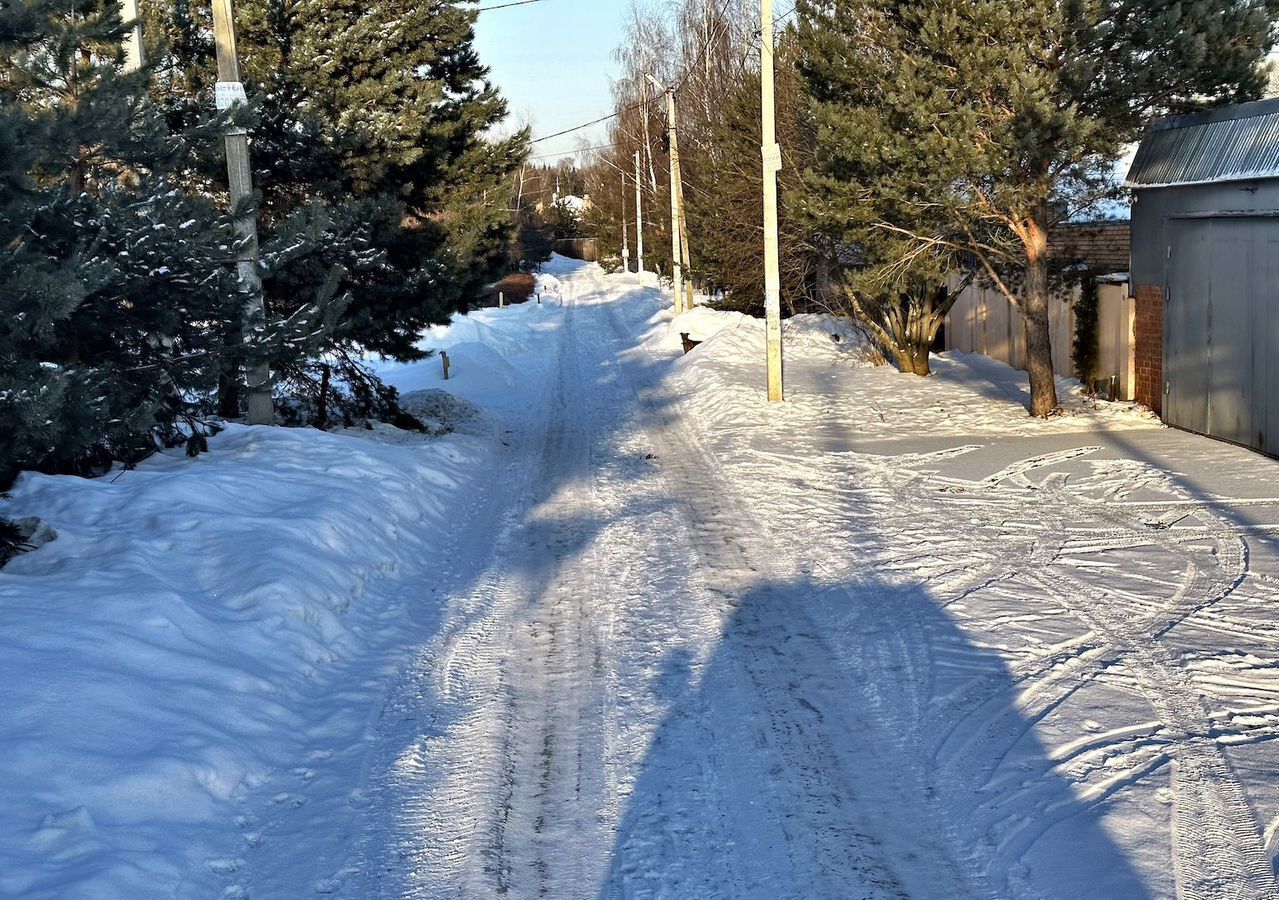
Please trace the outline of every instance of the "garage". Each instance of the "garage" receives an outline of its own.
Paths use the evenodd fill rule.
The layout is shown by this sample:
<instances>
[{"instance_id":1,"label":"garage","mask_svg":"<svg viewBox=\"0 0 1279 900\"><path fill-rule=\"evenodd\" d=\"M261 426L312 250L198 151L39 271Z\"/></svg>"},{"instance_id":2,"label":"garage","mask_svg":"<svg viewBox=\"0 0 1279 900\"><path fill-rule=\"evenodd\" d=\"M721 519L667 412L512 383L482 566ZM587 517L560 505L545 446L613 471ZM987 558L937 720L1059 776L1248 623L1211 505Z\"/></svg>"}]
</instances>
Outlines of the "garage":
<instances>
[{"instance_id":1,"label":"garage","mask_svg":"<svg viewBox=\"0 0 1279 900\"><path fill-rule=\"evenodd\" d=\"M1128 179L1134 191L1132 281L1137 304L1136 327L1138 399L1160 412L1167 424L1274 454L1279 453L1279 224L1279 101L1271 100L1161 122L1145 137Z\"/></svg>"}]
</instances>

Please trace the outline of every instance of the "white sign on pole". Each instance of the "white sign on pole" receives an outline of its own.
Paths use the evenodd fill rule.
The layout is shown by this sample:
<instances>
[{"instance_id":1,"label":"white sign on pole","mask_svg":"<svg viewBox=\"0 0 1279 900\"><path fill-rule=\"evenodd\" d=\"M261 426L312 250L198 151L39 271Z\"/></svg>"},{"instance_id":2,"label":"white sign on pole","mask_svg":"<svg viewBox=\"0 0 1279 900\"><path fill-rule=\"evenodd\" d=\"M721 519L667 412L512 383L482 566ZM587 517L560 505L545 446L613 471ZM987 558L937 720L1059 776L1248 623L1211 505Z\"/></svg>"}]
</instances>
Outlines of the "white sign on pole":
<instances>
[{"instance_id":1,"label":"white sign on pole","mask_svg":"<svg viewBox=\"0 0 1279 900\"><path fill-rule=\"evenodd\" d=\"M782 168L782 157L780 145L776 143L770 146L766 146L762 147L763 162L766 170L773 172L779 172Z\"/></svg>"},{"instance_id":2,"label":"white sign on pole","mask_svg":"<svg viewBox=\"0 0 1279 900\"><path fill-rule=\"evenodd\" d=\"M217 110L222 111L228 110L236 103L247 104L247 97L243 84L237 81L233 82L226 82L218 81L215 86L215 103Z\"/></svg>"}]
</instances>

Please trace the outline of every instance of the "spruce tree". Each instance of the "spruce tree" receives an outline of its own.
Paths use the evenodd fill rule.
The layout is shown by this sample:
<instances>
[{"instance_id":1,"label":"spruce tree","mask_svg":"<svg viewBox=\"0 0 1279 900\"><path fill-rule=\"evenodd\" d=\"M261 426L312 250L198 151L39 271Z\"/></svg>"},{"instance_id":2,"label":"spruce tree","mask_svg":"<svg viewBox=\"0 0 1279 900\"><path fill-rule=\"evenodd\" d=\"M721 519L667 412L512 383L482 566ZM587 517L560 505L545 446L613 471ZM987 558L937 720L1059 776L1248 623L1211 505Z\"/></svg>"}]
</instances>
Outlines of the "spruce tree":
<instances>
[{"instance_id":1,"label":"spruce tree","mask_svg":"<svg viewBox=\"0 0 1279 900\"><path fill-rule=\"evenodd\" d=\"M716 291L726 295L717 305L762 317L764 313L764 264L762 252L763 178L760 151L761 86L758 71L745 69L736 72L734 81L725 86L723 97L703 146L691 150L693 180L686 189L692 199L687 210L690 230L699 237L694 245L695 267ZM796 69L796 49L793 30L781 34L775 60L778 133L784 164L779 176L780 195L779 250L783 310L789 315L812 309L816 301L819 257L809 223L799 214L809 203L802 190L801 174L812 165L813 133L806 92Z\"/></svg>"},{"instance_id":2,"label":"spruce tree","mask_svg":"<svg viewBox=\"0 0 1279 900\"><path fill-rule=\"evenodd\" d=\"M233 291L225 280L228 231L205 202L185 197L166 181L165 172L179 162L185 147L147 100L146 72L123 73L120 42L126 32L114 0L78 0L73 5L38 0L0 7L0 132L17 135L0 165L0 281L0 401L0 487L23 468L88 472L120 459L133 460L163 442L186 438L192 424L190 401L206 384L211 362L212 335L226 320Z\"/></svg>"},{"instance_id":3,"label":"spruce tree","mask_svg":"<svg viewBox=\"0 0 1279 900\"><path fill-rule=\"evenodd\" d=\"M1057 405L1049 339L1049 235L1056 224L1087 212L1115 193L1113 167L1122 150L1154 116L1258 97L1263 84L1259 65L1273 43L1278 0L1054 0L929 0L801 0L798 8L803 70L815 99L819 158L816 181L835 215L857 216L855 198L882 195L870 228L901 238L902 261L941 250L972 255L988 279L1023 311L1028 349L1032 415L1047 416Z\"/></svg>"},{"instance_id":4,"label":"spruce tree","mask_svg":"<svg viewBox=\"0 0 1279 900\"><path fill-rule=\"evenodd\" d=\"M445 322L483 285L503 273L515 243L510 179L526 156L526 134L492 142L483 135L505 116L506 106L490 84L473 48L474 11L444 0L376 0L362 3L309 0L247 0L237 5L238 44L242 71L253 107L255 185L260 189L264 239L269 242L303 210L321 208L335 247L319 254L344 270L350 301L334 335L334 347L359 347L407 360L421 355L415 344L422 327ZM149 10L150 19L167 37L166 75L156 88L179 98L168 102L174 120L191 122L214 89L204 5L181 1ZM288 315L293 298L321 290L330 270L312 257L291 256L272 269L265 285L269 307ZM218 179L217 160L205 163L209 184Z\"/></svg>"}]
</instances>

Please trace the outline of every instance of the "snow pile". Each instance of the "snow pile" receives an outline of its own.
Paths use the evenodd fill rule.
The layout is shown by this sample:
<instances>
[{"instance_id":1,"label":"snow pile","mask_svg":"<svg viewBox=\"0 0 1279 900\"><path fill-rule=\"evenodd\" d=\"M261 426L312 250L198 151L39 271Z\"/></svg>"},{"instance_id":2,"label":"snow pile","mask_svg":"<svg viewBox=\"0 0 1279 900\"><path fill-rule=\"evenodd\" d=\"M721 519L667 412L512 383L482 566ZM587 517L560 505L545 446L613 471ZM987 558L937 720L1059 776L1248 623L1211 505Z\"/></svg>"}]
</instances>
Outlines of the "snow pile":
<instances>
[{"instance_id":1,"label":"snow pile","mask_svg":"<svg viewBox=\"0 0 1279 900\"><path fill-rule=\"evenodd\" d=\"M664 349L673 350L682 348L681 336L687 335L691 341L704 342L726 330L739 328L745 324L749 328L758 323L762 328L762 323L739 312L721 311L704 306L696 306L692 310L682 313L671 320L669 329L664 332L659 345Z\"/></svg>"},{"instance_id":2,"label":"snow pile","mask_svg":"<svg viewBox=\"0 0 1279 900\"><path fill-rule=\"evenodd\" d=\"M66 896L82 878L92 877L100 896L148 896L207 865L197 835L228 826L227 802L267 780L277 748L296 721L289 701L295 690L363 642L357 607L374 602L397 571L417 569L445 528L448 502L486 461L493 438L471 437L394 445L316 431L231 427L196 461L171 452L110 480L27 475L17 484L8 512L38 515L56 529L59 539L10 563L0 575L0 679L5 685L5 722L0 743L0 795L6 799L0 842L0 895Z\"/></svg>"},{"instance_id":3,"label":"snow pile","mask_svg":"<svg viewBox=\"0 0 1279 900\"><path fill-rule=\"evenodd\" d=\"M407 363L369 359L370 365L383 380L404 392L440 389L465 396L488 408L500 407L521 384L529 380L529 368L545 364L540 349L547 341L547 334L560 326L561 312L558 305L531 300L506 307L475 310L466 315L454 315L449 325L432 327L423 334L418 346L433 355L422 361ZM451 376L446 382L440 352L448 353Z\"/></svg>"},{"instance_id":4,"label":"snow pile","mask_svg":"<svg viewBox=\"0 0 1279 900\"><path fill-rule=\"evenodd\" d=\"M539 273L536 278L535 287L535 292L540 294L545 298L549 295L557 298L563 296L563 285L559 278L554 275L547 273Z\"/></svg>"},{"instance_id":5,"label":"snow pile","mask_svg":"<svg viewBox=\"0 0 1279 900\"><path fill-rule=\"evenodd\" d=\"M596 264L570 258L554 252L551 257L541 268L541 275L562 278L584 272L589 272L597 269L602 275L602 270L599 270Z\"/></svg>"},{"instance_id":6,"label":"snow pile","mask_svg":"<svg viewBox=\"0 0 1279 900\"><path fill-rule=\"evenodd\" d=\"M209 453L193 460L169 451L115 477L95 480L26 474L2 508L7 517L39 516L58 538L0 570L0 680L6 687L0 722L0 896L51 897L243 896L236 879L245 854L271 837L243 811L264 806L286 811L307 802L296 785L309 784L316 816L329 811L311 778L327 764L310 749L329 741L357 747L381 685L373 673L435 627L439 601L427 591L462 509L501 451L499 418L528 401L555 360L544 344L563 312L531 302L503 310L484 310L424 335L423 347L450 352L454 377L445 383L438 356L410 365L376 364L385 378L401 390L404 407L425 422L437 438L380 425L337 432L234 426L211 439ZM350 785L349 764L335 758L334 784Z\"/></svg>"},{"instance_id":7,"label":"snow pile","mask_svg":"<svg viewBox=\"0 0 1279 900\"><path fill-rule=\"evenodd\" d=\"M699 307L675 317L665 308L650 317L644 343L652 354L682 353L682 333L702 343L676 364L676 375L698 418L710 425L745 421L756 427L803 430L811 422L855 428L861 434L893 438L905 427L941 434L1023 434L1099 428L1160 428L1157 418L1136 404L1092 401L1075 379L1058 378L1058 393L1064 414L1051 420L1032 419L1027 413L1029 390L1025 373L985 356L955 352L933 356L931 378L900 374L892 365L874 365L878 355L848 320L825 314L802 314L783 320L783 346L787 387L787 404L768 405L765 395L765 321L739 313Z\"/></svg>"},{"instance_id":8,"label":"snow pile","mask_svg":"<svg viewBox=\"0 0 1279 900\"><path fill-rule=\"evenodd\" d=\"M401 395L400 404L403 409L420 420L435 433L456 433L482 436L494 433L498 426L495 420L486 410L467 400L440 389L432 389L409 392Z\"/></svg>"},{"instance_id":9,"label":"snow pile","mask_svg":"<svg viewBox=\"0 0 1279 900\"><path fill-rule=\"evenodd\" d=\"M657 332L650 344L664 350L682 350L682 338L685 334L693 342L706 343L717 340L733 347L722 346L715 351L715 355L738 355L763 354L765 346L764 320L734 311L717 310L707 306L698 306L671 319L668 328ZM849 320L827 314L801 314L783 320L783 343L789 350L802 355L831 355L845 359L851 352L863 359L870 358L861 336ZM703 352L702 358L711 354Z\"/></svg>"}]
</instances>

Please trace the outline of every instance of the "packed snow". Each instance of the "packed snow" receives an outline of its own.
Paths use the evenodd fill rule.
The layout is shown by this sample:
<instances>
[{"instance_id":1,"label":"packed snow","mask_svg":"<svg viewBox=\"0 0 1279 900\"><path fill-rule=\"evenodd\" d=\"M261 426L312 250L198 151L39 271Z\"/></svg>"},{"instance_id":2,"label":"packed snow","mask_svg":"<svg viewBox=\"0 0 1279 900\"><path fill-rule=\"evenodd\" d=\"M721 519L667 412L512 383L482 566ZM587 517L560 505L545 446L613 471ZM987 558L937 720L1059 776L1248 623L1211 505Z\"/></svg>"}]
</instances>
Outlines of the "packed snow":
<instances>
[{"instance_id":1,"label":"packed snow","mask_svg":"<svg viewBox=\"0 0 1279 900\"><path fill-rule=\"evenodd\" d=\"M1044 422L1027 418L1025 375L982 357L946 353L926 380L878 366L853 328L829 316L800 316L786 324L786 404L764 401L762 323L702 306L676 319L652 282L556 257L538 280L542 301L476 312L423 335L423 346L451 359L379 366L436 437L381 428L334 433L232 426L197 460L170 453L101 480L24 475L4 513L42 518L57 538L0 570L0 797L0 895L31 897L472 897L639 898L1274 897L1279 817L1279 462L1163 427L1135 405L1095 402L1063 380L1064 415ZM702 343L685 356L680 334Z\"/></svg>"}]
</instances>

